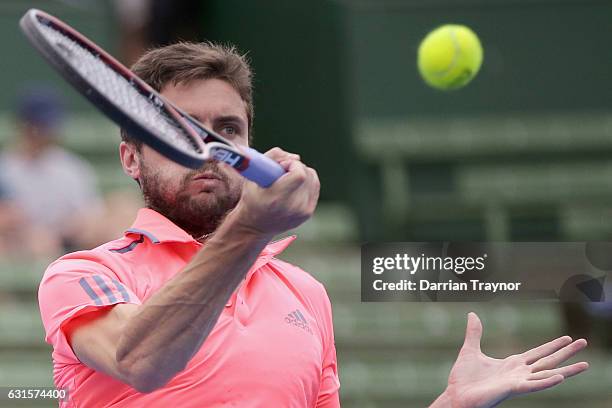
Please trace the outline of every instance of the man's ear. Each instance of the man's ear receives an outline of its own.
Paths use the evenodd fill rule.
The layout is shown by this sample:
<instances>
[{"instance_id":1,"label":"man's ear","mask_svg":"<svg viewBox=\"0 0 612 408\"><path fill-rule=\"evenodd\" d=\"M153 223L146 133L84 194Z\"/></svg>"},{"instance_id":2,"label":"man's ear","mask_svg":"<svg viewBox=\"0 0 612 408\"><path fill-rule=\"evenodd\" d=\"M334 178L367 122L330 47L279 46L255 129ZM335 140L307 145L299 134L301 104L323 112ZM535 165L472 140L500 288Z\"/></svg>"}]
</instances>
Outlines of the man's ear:
<instances>
[{"instance_id":1,"label":"man's ear","mask_svg":"<svg viewBox=\"0 0 612 408\"><path fill-rule=\"evenodd\" d=\"M134 144L121 141L119 148L120 158L124 173L133 179L138 181L141 175L141 158L136 146Z\"/></svg>"}]
</instances>

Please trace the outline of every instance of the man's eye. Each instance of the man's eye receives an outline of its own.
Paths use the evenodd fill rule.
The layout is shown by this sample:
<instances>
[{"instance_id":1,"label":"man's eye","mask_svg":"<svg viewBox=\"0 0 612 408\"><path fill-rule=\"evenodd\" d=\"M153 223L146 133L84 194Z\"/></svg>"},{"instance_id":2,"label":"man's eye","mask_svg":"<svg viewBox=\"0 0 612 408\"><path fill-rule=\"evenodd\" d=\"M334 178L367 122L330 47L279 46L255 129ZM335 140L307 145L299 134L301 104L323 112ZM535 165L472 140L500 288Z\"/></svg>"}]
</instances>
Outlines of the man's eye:
<instances>
[{"instance_id":1,"label":"man's eye","mask_svg":"<svg viewBox=\"0 0 612 408\"><path fill-rule=\"evenodd\" d=\"M237 132L236 128L233 126L226 126L222 128L223 133L227 134L228 135L235 135Z\"/></svg>"}]
</instances>

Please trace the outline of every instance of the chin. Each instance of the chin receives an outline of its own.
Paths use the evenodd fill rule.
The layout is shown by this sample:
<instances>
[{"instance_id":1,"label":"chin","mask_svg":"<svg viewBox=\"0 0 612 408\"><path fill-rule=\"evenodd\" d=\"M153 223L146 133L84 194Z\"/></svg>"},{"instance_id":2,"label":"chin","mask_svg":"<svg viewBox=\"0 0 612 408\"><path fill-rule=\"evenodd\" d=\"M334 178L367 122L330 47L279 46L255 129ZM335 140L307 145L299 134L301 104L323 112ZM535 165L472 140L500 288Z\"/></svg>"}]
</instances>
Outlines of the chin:
<instances>
[{"instance_id":1,"label":"chin","mask_svg":"<svg viewBox=\"0 0 612 408\"><path fill-rule=\"evenodd\" d=\"M194 197L192 195L191 200L190 207L205 211L210 211L210 210L218 207L222 201L213 193L204 191L199 193Z\"/></svg>"}]
</instances>

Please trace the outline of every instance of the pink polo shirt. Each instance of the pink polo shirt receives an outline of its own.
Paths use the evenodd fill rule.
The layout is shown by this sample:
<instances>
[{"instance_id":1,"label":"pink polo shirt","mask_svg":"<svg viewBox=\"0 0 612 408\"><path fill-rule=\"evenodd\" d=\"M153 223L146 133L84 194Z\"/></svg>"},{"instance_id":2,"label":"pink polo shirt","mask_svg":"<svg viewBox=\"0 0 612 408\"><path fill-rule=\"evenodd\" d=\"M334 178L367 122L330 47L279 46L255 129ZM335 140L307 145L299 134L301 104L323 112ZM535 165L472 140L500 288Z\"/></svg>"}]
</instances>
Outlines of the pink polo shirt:
<instances>
[{"instance_id":1,"label":"pink polo shirt","mask_svg":"<svg viewBox=\"0 0 612 408\"><path fill-rule=\"evenodd\" d=\"M209 336L184 370L162 388L146 395L109 376L93 370L78 360L68 343L63 329L69 320L79 315L120 303L142 304L185 266L202 245L162 215L150 209L141 209L134 224L123 237L94 249L66 255L51 264L46 271L39 288L39 303L47 340L53 347L54 381L57 388L67 388L71 397L68 402L59 402L62 407L332 407L339 407L338 392L339 386L330 302L323 286L311 276L297 267L275 258L296 238L292 237L268 244L230 299Z\"/></svg>"}]
</instances>

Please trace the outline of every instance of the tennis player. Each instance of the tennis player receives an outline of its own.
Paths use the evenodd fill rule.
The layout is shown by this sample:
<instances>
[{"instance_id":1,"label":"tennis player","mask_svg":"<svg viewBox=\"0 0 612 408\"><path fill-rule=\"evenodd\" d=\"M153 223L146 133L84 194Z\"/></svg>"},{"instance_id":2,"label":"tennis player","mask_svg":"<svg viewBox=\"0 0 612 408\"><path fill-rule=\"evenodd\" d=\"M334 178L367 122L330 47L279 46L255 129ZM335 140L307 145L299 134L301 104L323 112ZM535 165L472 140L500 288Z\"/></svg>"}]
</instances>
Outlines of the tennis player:
<instances>
[{"instance_id":1,"label":"tennis player","mask_svg":"<svg viewBox=\"0 0 612 408\"><path fill-rule=\"evenodd\" d=\"M47 341L53 346L54 380L57 387L68 389L70 398L59 405L66 407L339 407L339 384L330 302L323 286L304 271L276 258L295 238L271 242L274 235L292 229L307 220L315 210L319 194L319 182L316 172L301 162L299 156L274 148L265 154L282 165L287 173L266 190L244 180L235 170L213 161L197 170L183 168L122 133L120 156L124 172L139 183L146 204L123 237L94 249L66 255L49 266L40 285L39 300ZM253 121L251 72L246 60L233 49L212 44L180 43L149 51L132 69L169 100L223 136L245 146L249 145ZM513 395L550 387L587 368L585 363L556 368L587 344L564 337L523 354L498 361L485 356L478 349L482 328L476 315L470 314L465 344L450 376L448 388L435 403L435 407L490 407Z\"/></svg>"}]
</instances>

